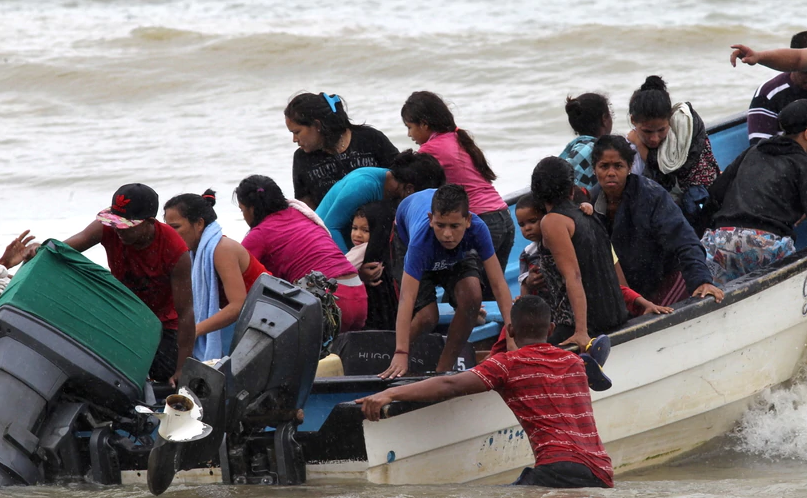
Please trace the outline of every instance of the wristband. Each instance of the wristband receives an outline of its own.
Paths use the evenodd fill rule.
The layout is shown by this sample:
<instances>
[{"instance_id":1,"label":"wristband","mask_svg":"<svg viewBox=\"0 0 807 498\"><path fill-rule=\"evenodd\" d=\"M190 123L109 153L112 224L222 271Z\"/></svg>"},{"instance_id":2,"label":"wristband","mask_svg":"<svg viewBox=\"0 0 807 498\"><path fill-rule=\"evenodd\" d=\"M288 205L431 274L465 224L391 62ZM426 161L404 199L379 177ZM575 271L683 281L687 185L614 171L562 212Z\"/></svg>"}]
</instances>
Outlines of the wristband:
<instances>
[{"instance_id":1,"label":"wristband","mask_svg":"<svg viewBox=\"0 0 807 498\"><path fill-rule=\"evenodd\" d=\"M394 355L403 354L403 355L409 355L409 352L408 351L400 350L396 350L394 353Z\"/></svg>"}]
</instances>

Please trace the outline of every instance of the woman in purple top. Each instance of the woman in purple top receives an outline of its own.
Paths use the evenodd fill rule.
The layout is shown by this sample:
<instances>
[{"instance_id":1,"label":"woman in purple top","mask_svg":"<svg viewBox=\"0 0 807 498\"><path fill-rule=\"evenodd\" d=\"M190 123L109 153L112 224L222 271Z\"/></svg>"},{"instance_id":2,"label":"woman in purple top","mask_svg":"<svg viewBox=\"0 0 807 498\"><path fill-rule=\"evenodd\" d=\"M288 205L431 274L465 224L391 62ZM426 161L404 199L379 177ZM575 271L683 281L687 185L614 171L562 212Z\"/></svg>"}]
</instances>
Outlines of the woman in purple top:
<instances>
[{"instance_id":1,"label":"woman in purple top","mask_svg":"<svg viewBox=\"0 0 807 498\"><path fill-rule=\"evenodd\" d=\"M401 115L408 132L408 136L420 146L418 152L430 154L435 157L445 170L447 183L462 185L467 193L470 204L470 211L479 217L489 229L497 259L504 272L514 242L515 227L507 205L491 183L497 178L490 167L483 153L466 130L458 128L448 107L438 95L427 91L419 91L411 94L401 109ZM494 297L491 286L483 273L483 281L485 288L482 299L491 301Z\"/></svg>"},{"instance_id":2,"label":"woman in purple top","mask_svg":"<svg viewBox=\"0 0 807 498\"><path fill-rule=\"evenodd\" d=\"M342 331L362 330L367 314L367 296L365 288L355 269L345 257L315 214L301 203L289 204L282 191L270 177L255 175L243 179L235 191L244 219L251 229L241 244L248 250L274 275L290 282L295 282L312 271L319 271L329 278L335 278L339 285L334 295L338 298L337 303L342 312Z\"/></svg>"}]
</instances>

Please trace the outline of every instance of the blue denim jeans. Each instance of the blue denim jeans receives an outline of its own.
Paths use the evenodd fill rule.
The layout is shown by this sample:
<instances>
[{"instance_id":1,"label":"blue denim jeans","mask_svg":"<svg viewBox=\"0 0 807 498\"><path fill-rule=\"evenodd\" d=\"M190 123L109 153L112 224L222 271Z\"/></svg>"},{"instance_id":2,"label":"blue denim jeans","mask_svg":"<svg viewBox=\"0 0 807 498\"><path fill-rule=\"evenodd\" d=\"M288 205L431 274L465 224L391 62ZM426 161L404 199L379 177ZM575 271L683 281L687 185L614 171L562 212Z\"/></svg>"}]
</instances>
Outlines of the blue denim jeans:
<instances>
[{"instance_id":1,"label":"blue denim jeans","mask_svg":"<svg viewBox=\"0 0 807 498\"><path fill-rule=\"evenodd\" d=\"M514 243L515 233L515 225L511 216L509 207L501 210L484 213L478 215L480 219L484 222L489 229L495 253L503 272L505 271L508 261L510 253ZM480 261L479 266L483 288L483 301L491 301L495 299L483 266Z\"/></svg>"}]
</instances>

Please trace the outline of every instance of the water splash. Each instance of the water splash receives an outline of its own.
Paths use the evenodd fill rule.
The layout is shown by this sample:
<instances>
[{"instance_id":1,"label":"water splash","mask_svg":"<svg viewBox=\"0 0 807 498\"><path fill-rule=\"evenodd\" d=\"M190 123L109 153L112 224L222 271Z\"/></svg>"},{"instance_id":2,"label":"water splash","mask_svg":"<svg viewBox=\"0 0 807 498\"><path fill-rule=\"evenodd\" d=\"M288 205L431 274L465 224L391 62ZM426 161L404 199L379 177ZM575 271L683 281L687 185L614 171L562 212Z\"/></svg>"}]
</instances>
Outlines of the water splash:
<instances>
[{"instance_id":1,"label":"water splash","mask_svg":"<svg viewBox=\"0 0 807 498\"><path fill-rule=\"evenodd\" d=\"M734 435L738 440L735 450L764 457L772 460L786 458L807 461L807 380L803 371L798 381L788 387L764 391L754 406L745 413Z\"/></svg>"}]
</instances>

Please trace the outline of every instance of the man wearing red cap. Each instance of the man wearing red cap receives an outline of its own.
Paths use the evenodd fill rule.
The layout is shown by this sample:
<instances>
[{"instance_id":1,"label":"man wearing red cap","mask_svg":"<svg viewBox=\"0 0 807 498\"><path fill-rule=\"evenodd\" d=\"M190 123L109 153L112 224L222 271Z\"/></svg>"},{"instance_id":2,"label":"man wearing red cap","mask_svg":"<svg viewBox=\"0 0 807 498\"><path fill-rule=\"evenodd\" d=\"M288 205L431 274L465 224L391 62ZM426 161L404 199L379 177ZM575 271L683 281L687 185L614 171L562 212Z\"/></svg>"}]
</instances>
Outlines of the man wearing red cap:
<instances>
[{"instance_id":1,"label":"man wearing red cap","mask_svg":"<svg viewBox=\"0 0 807 498\"><path fill-rule=\"evenodd\" d=\"M162 338L149 373L155 381L168 381L175 386L186 358L191 356L195 337L195 327L191 286L191 261L186 244L174 229L156 220L159 203L157 192L145 185L136 183L122 186L115 193L110 207L100 212L92 223L79 233L67 239L65 243L78 251L82 252L100 243L105 248L111 273L138 296L155 314L163 324Z\"/></svg>"}]
</instances>

